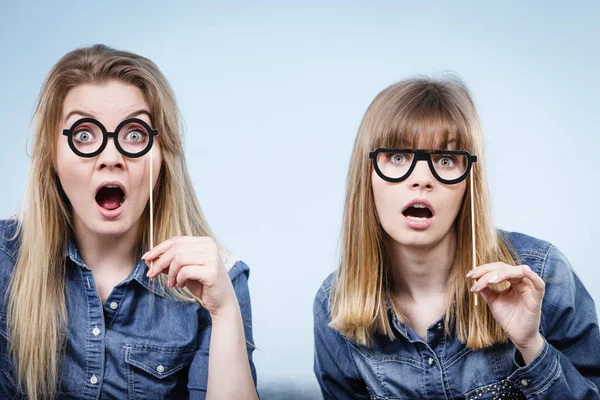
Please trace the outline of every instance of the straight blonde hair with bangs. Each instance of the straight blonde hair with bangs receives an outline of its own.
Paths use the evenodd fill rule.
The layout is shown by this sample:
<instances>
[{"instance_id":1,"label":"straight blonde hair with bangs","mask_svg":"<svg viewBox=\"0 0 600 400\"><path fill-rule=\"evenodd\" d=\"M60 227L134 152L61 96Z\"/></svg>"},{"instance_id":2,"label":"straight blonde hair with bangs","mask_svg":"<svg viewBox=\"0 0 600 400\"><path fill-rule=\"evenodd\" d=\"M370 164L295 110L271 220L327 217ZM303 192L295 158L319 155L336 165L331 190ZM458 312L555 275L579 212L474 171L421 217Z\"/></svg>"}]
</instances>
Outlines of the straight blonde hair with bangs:
<instances>
[{"instance_id":1,"label":"straight blonde hair with bangs","mask_svg":"<svg viewBox=\"0 0 600 400\"><path fill-rule=\"evenodd\" d=\"M120 51L101 45L97 45L69 52L52 68L40 93L34 117L32 158L26 194L16 236L22 241L10 287L8 303L8 318L11 354L15 363L19 387L32 399L51 399L57 395L61 360L65 350L67 326L67 315L65 299L65 250L72 223L70 206L61 186L56 172L57 138L59 134L63 103L70 90L82 84L101 85L115 80L139 88L150 108L153 127L161 132L158 138L162 159L161 171L154 189L154 242L159 243L174 236L213 236L203 215L192 186L185 162L180 125L180 115L171 88L163 75L153 62L136 54ZM167 288L165 276L159 278L160 287L179 299L186 301L200 301L186 289ZM140 248L148 244L149 207L147 206L141 220Z\"/></svg>"},{"instance_id":2,"label":"straight blonde hair with bangs","mask_svg":"<svg viewBox=\"0 0 600 400\"><path fill-rule=\"evenodd\" d=\"M355 141L348 172L341 244L341 260L332 289L330 326L360 345L371 346L373 334L387 335L391 340L395 338L388 315L388 301L400 322L405 320L403 313L393 300L394 272L387 255L382 227L378 219L372 191L372 165L368 152L380 147L399 148L414 147L441 148L452 138L456 140L456 148L468 151L479 158L472 168L473 189L469 182L453 227L456 235L456 250L447 284L445 322L446 332L454 325L458 339L473 350L508 341L508 337L482 300L476 307L465 276L472 266L471 193L474 197L476 249L476 265L500 261L515 266L518 260L510 245L498 233L492 223L490 199L486 177L483 138L478 115L473 100L465 83L456 75L446 75L439 79L421 78L408 79L388 87L378 94L368 108L362 120Z\"/></svg>"}]
</instances>

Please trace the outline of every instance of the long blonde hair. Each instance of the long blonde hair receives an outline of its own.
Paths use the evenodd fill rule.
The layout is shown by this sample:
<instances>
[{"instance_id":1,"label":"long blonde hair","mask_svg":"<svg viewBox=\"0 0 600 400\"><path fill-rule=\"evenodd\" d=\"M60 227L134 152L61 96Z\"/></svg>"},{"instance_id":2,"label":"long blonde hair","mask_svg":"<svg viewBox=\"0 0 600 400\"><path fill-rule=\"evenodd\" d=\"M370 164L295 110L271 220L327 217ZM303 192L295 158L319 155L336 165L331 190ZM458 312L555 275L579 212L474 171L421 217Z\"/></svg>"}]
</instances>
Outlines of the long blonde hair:
<instances>
[{"instance_id":1,"label":"long blonde hair","mask_svg":"<svg viewBox=\"0 0 600 400\"><path fill-rule=\"evenodd\" d=\"M70 90L82 84L102 84L112 80L132 85L141 90L150 108L153 127L161 132L158 138L162 159L161 171L154 189L154 243L159 243L171 237L180 235L213 236L203 215L192 186L185 162L180 127L180 116L173 92L164 76L153 62L141 56L99 45L68 52L52 69L42 87L34 117L33 146L30 174L17 234L22 240L11 285L8 306L8 317L12 356L15 362L19 386L33 399L46 399L55 397L59 387L60 365L66 339L67 316L65 298L65 250L69 233L72 228L71 210L56 173L57 137L64 99ZM141 221L140 243L147 248L149 211L147 206ZM198 301L188 291L175 288L169 292L181 300ZM163 276L159 286L166 288Z\"/></svg>"},{"instance_id":2,"label":"long blonde hair","mask_svg":"<svg viewBox=\"0 0 600 400\"><path fill-rule=\"evenodd\" d=\"M462 80L453 74L440 79L418 78L408 79L388 87L378 94L365 113L355 140L348 173L341 245L341 262L337 272L332 294L332 317L331 326L356 343L367 346L371 344L372 335L376 333L387 335L391 339L395 338L388 316L388 301L400 322L405 320L402 311L393 300L394 273L385 248L383 231L376 212L372 189L372 166L368 153L376 148L383 147L396 148L407 143L435 142L453 136L457 138L457 147L478 156L478 161L473 166L473 192L468 184L458 215L453 225L456 235L456 251L448 281L445 320L446 332L454 324L458 339L474 350L507 341L507 336L484 303L475 306L465 275L470 270L472 263L471 218L470 209L471 193L474 193L477 266L498 260L514 266L517 259L509 244L500 237L492 223L489 191L486 178L483 138L477 111L468 89Z\"/></svg>"}]
</instances>

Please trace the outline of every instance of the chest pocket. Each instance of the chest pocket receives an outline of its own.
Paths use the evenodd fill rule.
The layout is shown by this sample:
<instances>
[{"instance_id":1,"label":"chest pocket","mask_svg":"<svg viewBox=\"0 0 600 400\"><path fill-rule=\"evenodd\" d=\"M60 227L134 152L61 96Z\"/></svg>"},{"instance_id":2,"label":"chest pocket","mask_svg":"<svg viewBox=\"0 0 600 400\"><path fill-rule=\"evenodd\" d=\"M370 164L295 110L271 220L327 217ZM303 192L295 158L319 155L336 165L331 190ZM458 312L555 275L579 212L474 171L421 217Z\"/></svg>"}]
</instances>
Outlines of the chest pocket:
<instances>
[{"instance_id":1,"label":"chest pocket","mask_svg":"<svg viewBox=\"0 0 600 400\"><path fill-rule=\"evenodd\" d=\"M472 390L465 394L465 400L475 399L512 400L526 400L526 398L518 387L513 383L505 379L495 383L486 385Z\"/></svg>"},{"instance_id":2,"label":"chest pocket","mask_svg":"<svg viewBox=\"0 0 600 400\"><path fill-rule=\"evenodd\" d=\"M127 365L128 379L128 399L157 399L172 398L183 399L188 398L187 384L189 367L195 354L195 349L186 349L155 346L127 344L125 348L125 361Z\"/></svg>"}]
</instances>

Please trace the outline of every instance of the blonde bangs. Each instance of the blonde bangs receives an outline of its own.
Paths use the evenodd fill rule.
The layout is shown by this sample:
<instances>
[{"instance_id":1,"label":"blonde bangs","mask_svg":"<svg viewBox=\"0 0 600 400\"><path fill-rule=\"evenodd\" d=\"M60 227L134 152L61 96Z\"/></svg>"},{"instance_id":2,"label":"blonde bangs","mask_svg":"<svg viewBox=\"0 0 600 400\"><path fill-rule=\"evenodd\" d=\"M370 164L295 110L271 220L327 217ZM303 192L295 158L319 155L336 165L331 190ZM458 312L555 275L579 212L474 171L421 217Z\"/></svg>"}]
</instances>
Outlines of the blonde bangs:
<instances>
[{"instance_id":1,"label":"blonde bangs","mask_svg":"<svg viewBox=\"0 0 600 400\"><path fill-rule=\"evenodd\" d=\"M433 90L427 87L414 88L407 95L414 96L410 102L393 102L381 103L381 109L372 134L372 148L401 148L439 150L448 149L449 142L453 140L453 149L473 151L471 135L467 121L459 108L438 93L439 89Z\"/></svg>"}]
</instances>

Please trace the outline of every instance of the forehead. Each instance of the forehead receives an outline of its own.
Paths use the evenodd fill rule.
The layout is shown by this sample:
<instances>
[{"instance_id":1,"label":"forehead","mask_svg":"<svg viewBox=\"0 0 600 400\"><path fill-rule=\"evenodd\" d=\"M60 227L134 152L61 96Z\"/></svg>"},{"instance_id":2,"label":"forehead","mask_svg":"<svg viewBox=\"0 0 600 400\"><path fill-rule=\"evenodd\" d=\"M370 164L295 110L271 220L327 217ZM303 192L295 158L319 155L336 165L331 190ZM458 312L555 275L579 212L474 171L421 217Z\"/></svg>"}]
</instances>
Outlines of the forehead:
<instances>
[{"instance_id":1,"label":"forehead","mask_svg":"<svg viewBox=\"0 0 600 400\"><path fill-rule=\"evenodd\" d=\"M84 115L88 115L97 119L108 128L113 128L130 115L138 111L144 111L149 113L149 107L140 89L134 86L121 83L119 82L111 81L103 84L84 84L71 89L67 95L63 104L62 115L62 124L68 125L73 123ZM141 114L137 117L145 120L150 123L148 115Z\"/></svg>"}]
</instances>

